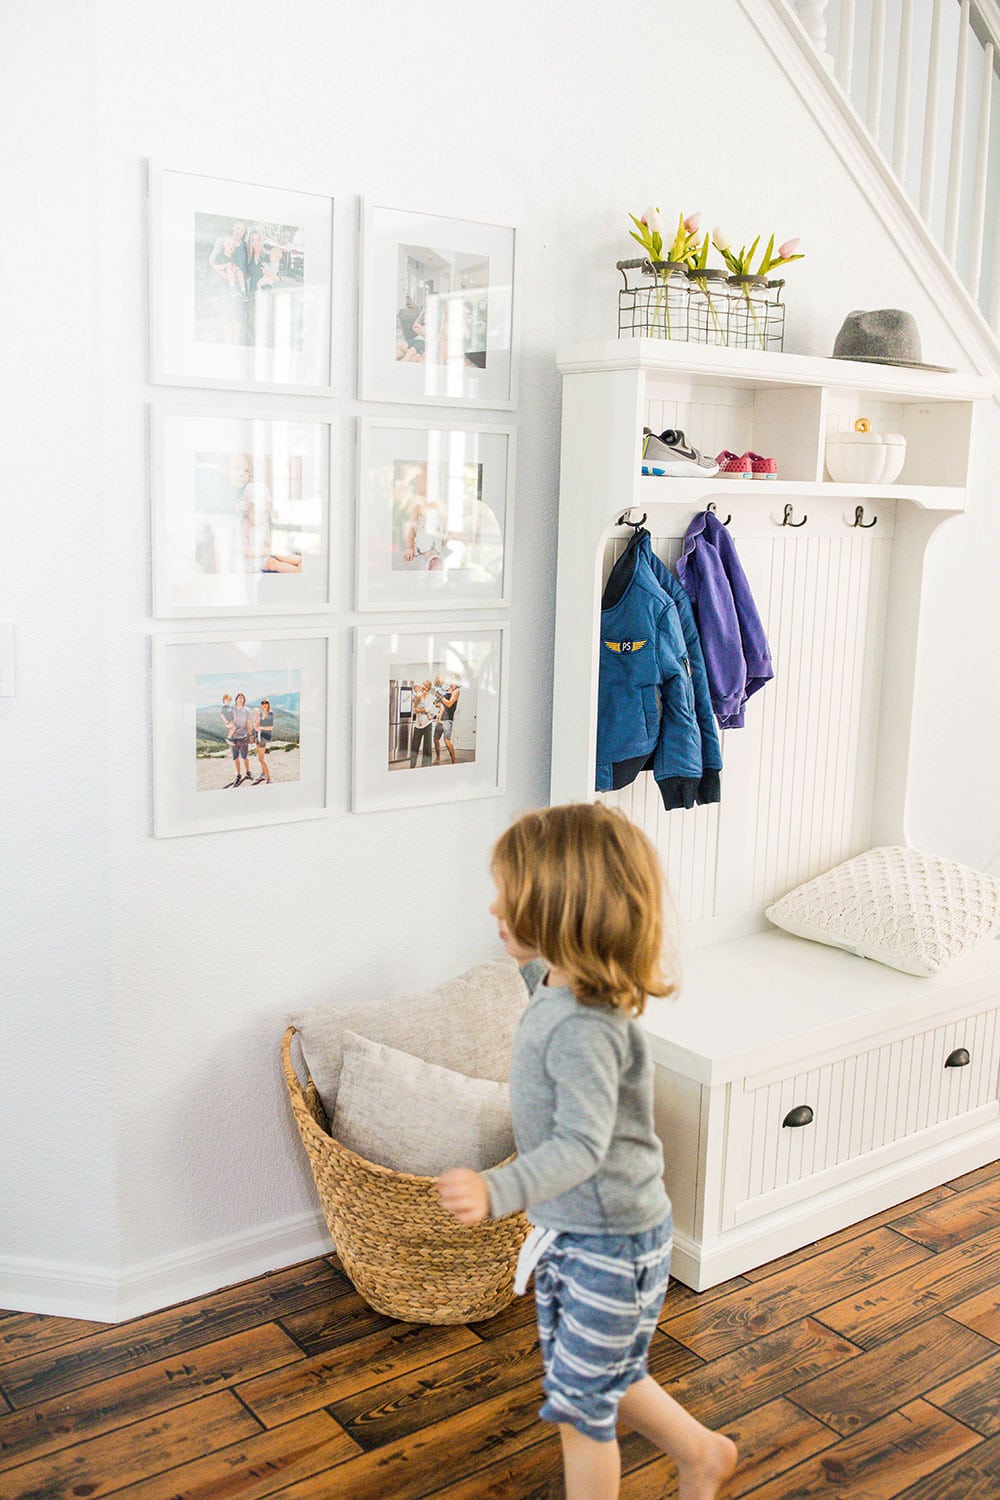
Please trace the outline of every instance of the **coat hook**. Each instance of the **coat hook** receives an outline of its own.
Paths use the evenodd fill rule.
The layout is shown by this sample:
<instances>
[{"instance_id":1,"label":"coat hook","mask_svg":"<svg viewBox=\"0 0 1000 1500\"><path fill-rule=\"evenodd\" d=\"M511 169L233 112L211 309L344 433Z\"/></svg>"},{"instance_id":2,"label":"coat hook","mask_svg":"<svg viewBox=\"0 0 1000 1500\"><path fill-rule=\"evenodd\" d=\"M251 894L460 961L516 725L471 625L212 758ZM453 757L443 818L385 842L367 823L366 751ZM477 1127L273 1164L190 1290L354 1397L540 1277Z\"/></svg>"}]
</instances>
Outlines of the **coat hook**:
<instances>
[{"instance_id":1,"label":"coat hook","mask_svg":"<svg viewBox=\"0 0 1000 1500\"><path fill-rule=\"evenodd\" d=\"M711 513L716 514L716 502L709 502L706 509ZM732 520L732 516L730 513L722 524L726 526L729 526Z\"/></svg>"},{"instance_id":2,"label":"coat hook","mask_svg":"<svg viewBox=\"0 0 1000 1500\"><path fill-rule=\"evenodd\" d=\"M793 508L792 503L787 503L784 508L783 520L779 525L786 526L790 526L794 528L798 528L805 525L809 516L804 516L802 520L798 522L794 522L790 520Z\"/></svg>"},{"instance_id":3,"label":"coat hook","mask_svg":"<svg viewBox=\"0 0 1000 1500\"><path fill-rule=\"evenodd\" d=\"M629 518L629 511L626 512L618 518L617 525L627 525L637 530L643 526L647 519L647 513L644 512L639 522L632 522Z\"/></svg>"},{"instance_id":4,"label":"coat hook","mask_svg":"<svg viewBox=\"0 0 1000 1500\"><path fill-rule=\"evenodd\" d=\"M870 522L863 521L864 510L862 504L855 507L855 518L853 524L854 527L860 527L863 529L870 529L876 525L878 520L877 516Z\"/></svg>"}]
</instances>

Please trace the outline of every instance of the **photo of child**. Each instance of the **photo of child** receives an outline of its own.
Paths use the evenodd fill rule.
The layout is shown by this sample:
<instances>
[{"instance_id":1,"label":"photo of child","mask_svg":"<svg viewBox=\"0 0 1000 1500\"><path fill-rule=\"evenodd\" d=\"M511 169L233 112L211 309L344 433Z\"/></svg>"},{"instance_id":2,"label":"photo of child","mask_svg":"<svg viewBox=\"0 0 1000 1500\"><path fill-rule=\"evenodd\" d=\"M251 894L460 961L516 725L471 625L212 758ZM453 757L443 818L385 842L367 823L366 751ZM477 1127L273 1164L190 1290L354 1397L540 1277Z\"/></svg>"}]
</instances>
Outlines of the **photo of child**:
<instances>
[{"instance_id":1,"label":"photo of child","mask_svg":"<svg viewBox=\"0 0 1000 1500\"><path fill-rule=\"evenodd\" d=\"M196 785L198 791L232 790L300 780L300 719L301 673L297 670L248 671L241 674L213 673L196 676Z\"/></svg>"},{"instance_id":2,"label":"photo of child","mask_svg":"<svg viewBox=\"0 0 1000 1500\"><path fill-rule=\"evenodd\" d=\"M397 253L397 279L396 360L411 363L458 364L479 369L486 369L490 265L488 257L400 244Z\"/></svg>"},{"instance_id":3,"label":"photo of child","mask_svg":"<svg viewBox=\"0 0 1000 1500\"><path fill-rule=\"evenodd\" d=\"M496 515L482 500L483 464L454 464L444 461L394 460L392 468L392 570L406 572L428 572L445 571L463 574L469 581L482 582L499 579L503 564L503 535Z\"/></svg>"},{"instance_id":4,"label":"photo of child","mask_svg":"<svg viewBox=\"0 0 1000 1500\"><path fill-rule=\"evenodd\" d=\"M303 349L303 307L301 293L304 284L305 232L301 226L236 219L231 216L194 212L194 258L195 338L201 342ZM278 291L289 294L278 317L271 300Z\"/></svg>"},{"instance_id":5,"label":"photo of child","mask_svg":"<svg viewBox=\"0 0 1000 1500\"><path fill-rule=\"evenodd\" d=\"M266 612L304 612L327 605L330 587L329 544L331 464L331 423L302 414L253 416L174 408L154 414L153 518L154 611L158 616Z\"/></svg>"},{"instance_id":6,"label":"photo of child","mask_svg":"<svg viewBox=\"0 0 1000 1500\"><path fill-rule=\"evenodd\" d=\"M471 763L476 760L476 727L477 687L472 675L457 669L454 663L436 662L429 668L420 664L407 664L394 669L389 681L389 771L411 770Z\"/></svg>"},{"instance_id":7,"label":"photo of child","mask_svg":"<svg viewBox=\"0 0 1000 1500\"><path fill-rule=\"evenodd\" d=\"M318 554L320 543L320 504L303 496L303 466L301 458L261 452L195 453L195 563L200 573L302 573L303 554Z\"/></svg>"}]
</instances>

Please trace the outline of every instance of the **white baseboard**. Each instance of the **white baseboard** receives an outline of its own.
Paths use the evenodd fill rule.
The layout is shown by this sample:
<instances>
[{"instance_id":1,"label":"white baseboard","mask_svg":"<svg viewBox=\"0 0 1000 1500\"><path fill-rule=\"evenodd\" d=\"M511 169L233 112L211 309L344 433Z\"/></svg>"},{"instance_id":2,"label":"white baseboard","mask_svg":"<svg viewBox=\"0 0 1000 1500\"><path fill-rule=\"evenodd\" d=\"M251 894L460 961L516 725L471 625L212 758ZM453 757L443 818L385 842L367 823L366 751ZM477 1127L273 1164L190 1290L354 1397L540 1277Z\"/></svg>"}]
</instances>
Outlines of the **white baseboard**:
<instances>
[{"instance_id":1,"label":"white baseboard","mask_svg":"<svg viewBox=\"0 0 1000 1500\"><path fill-rule=\"evenodd\" d=\"M16 1257L0 1258L0 1308L103 1322L121 1322L332 1251L334 1247L322 1215L316 1211L142 1262L118 1274L105 1269Z\"/></svg>"},{"instance_id":2,"label":"white baseboard","mask_svg":"<svg viewBox=\"0 0 1000 1500\"><path fill-rule=\"evenodd\" d=\"M117 1316L118 1296L117 1276L112 1272L93 1267L21 1257L0 1258L0 1309L75 1318L100 1322L113 1322Z\"/></svg>"}]
</instances>

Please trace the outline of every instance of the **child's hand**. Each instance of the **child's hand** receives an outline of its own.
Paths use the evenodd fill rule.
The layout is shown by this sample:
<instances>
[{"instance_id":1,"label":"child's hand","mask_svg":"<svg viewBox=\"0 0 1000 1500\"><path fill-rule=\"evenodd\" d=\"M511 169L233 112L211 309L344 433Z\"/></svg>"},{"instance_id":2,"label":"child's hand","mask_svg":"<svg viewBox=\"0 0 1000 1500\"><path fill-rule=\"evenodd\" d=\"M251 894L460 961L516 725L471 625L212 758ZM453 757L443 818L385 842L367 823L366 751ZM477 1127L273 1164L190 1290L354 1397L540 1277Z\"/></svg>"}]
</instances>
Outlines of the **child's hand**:
<instances>
[{"instance_id":1,"label":"child's hand","mask_svg":"<svg viewBox=\"0 0 1000 1500\"><path fill-rule=\"evenodd\" d=\"M486 1219L489 1213L489 1197L486 1184L480 1173L467 1169L451 1169L438 1179L437 1186L443 1205L461 1224L474 1225Z\"/></svg>"}]
</instances>

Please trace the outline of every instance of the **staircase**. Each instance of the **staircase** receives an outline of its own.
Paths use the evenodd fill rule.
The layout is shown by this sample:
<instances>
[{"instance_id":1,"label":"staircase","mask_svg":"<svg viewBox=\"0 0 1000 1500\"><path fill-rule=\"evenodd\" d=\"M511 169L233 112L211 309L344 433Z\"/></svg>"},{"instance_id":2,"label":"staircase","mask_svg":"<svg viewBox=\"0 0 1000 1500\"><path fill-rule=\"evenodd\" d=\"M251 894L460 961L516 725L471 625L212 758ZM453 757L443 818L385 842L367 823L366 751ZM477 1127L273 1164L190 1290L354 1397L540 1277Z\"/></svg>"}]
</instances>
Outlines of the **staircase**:
<instances>
[{"instance_id":1,"label":"staircase","mask_svg":"<svg viewBox=\"0 0 1000 1500\"><path fill-rule=\"evenodd\" d=\"M940 299L943 284L955 294L954 327L982 373L1000 377L1000 82L1000 7L995 0L739 0L841 154L848 157L857 181L884 218L888 209L897 221L899 246L931 294Z\"/></svg>"}]
</instances>

